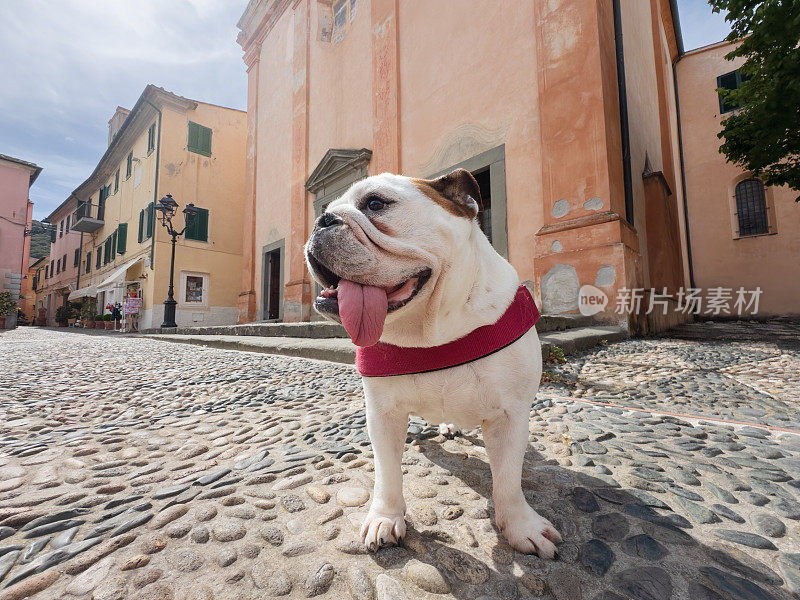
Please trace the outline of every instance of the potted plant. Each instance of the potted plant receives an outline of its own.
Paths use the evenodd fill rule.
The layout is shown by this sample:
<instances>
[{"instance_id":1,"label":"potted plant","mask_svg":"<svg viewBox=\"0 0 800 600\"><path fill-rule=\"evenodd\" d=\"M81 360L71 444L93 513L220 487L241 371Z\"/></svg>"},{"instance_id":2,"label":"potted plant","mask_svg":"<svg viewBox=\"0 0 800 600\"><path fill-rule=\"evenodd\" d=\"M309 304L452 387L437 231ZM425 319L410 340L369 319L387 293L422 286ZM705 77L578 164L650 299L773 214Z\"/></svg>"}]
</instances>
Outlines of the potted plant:
<instances>
[{"instance_id":1,"label":"potted plant","mask_svg":"<svg viewBox=\"0 0 800 600\"><path fill-rule=\"evenodd\" d=\"M12 313L17 307L17 303L13 301L11 293L6 291L7 292L0 292L0 329L5 329L6 320L6 316Z\"/></svg>"},{"instance_id":2,"label":"potted plant","mask_svg":"<svg viewBox=\"0 0 800 600\"><path fill-rule=\"evenodd\" d=\"M104 319L105 329L108 330L114 330L115 328L115 323L111 314L106 314L105 316L104 314Z\"/></svg>"},{"instance_id":3,"label":"potted plant","mask_svg":"<svg viewBox=\"0 0 800 600\"><path fill-rule=\"evenodd\" d=\"M6 291L7 292L0 292L0 329L5 329L7 315L13 313L17 308L17 303L13 301L11 293Z\"/></svg>"},{"instance_id":4,"label":"potted plant","mask_svg":"<svg viewBox=\"0 0 800 600\"><path fill-rule=\"evenodd\" d=\"M83 299L80 310L81 318L84 324L84 327L91 328L95 327L96 300L88 297Z\"/></svg>"},{"instance_id":5,"label":"potted plant","mask_svg":"<svg viewBox=\"0 0 800 600\"><path fill-rule=\"evenodd\" d=\"M73 311L71 306L67 305L64 305L57 308L55 318L56 322L59 327L66 327L70 319L73 318Z\"/></svg>"},{"instance_id":6,"label":"potted plant","mask_svg":"<svg viewBox=\"0 0 800 600\"><path fill-rule=\"evenodd\" d=\"M95 323L95 328L100 329L104 328L104 315L100 314L96 315L95 315L94 319Z\"/></svg>"}]
</instances>

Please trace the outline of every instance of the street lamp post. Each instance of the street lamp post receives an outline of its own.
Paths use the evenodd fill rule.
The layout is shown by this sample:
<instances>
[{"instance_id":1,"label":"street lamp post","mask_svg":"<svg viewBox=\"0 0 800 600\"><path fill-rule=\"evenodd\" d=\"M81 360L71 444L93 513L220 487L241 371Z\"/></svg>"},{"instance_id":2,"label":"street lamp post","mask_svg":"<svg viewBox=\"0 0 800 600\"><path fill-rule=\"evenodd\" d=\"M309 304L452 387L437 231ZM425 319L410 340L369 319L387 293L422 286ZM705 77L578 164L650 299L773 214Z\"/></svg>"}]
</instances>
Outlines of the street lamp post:
<instances>
[{"instance_id":1,"label":"street lamp post","mask_svg":"<svg viewBox=\"0 0 800 600\"><path fill-rule=\"evenodd\" d=\"M171 194L168 194L156 204L155 209L161 214L160 218L162 226L166 228L167 232L171 237L171 252L170 275L168 296L164 303L164 320L161 326L163 328L176 328L175 315L177 302L174 298L174 272L175 250L176 242L178 237L184 234L190 217L196 216L198 212L195 206L190 202L183 211L185 222L184 228L180 231L176 231L171 220L177 213L178 203L172 198Z\"/></svg>"}]
</instances>

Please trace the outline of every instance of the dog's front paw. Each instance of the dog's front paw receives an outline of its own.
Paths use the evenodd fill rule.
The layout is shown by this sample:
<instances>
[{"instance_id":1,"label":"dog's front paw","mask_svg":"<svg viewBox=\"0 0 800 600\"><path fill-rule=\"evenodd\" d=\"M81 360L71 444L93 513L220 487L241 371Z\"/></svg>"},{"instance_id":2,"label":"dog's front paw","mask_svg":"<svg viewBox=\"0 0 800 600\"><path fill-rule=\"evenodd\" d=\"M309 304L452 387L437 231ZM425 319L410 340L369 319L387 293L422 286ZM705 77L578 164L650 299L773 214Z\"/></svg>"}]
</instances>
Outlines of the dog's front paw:
<instances>
[{"instance_id":1,"label":"dog's front paw","mask_svg":"<svg viewBox=\"0 0 800 600\"><path fill-rule=\"evenodd\" d=\"M390 544L400 544L405 535L406 529L405 519L403 514L382 514L370 511L365 519L361 529L361 535L365 545L371 552L376 550L383 546Z\"/></svg>"},{"instance_id":2,"label":"dog's front paw","mask_svg":"<svg viewBox=\"0 0 800 600\"><path fill-rule=\"evenodd\" d=\"M444 436L449 438L453 438L461 432L460 428L456 425L452 423L441 423L439 426L439 433Z\"/></svg>"},{"instance_id":3,"label":"dog's front paw","mask_svg":"<svg viewBox=\"0 0 800 600\"><path fill-rule=\"evenodd\" d=\"M511 511L501 520L498 516L498 525L511 546L517 551L528 554L537 553L541 558L551 559L555 557L557 553L556 544L562 541L561 535L549 521L541 516L526 504Z\"/></svg>"}]
</instances>

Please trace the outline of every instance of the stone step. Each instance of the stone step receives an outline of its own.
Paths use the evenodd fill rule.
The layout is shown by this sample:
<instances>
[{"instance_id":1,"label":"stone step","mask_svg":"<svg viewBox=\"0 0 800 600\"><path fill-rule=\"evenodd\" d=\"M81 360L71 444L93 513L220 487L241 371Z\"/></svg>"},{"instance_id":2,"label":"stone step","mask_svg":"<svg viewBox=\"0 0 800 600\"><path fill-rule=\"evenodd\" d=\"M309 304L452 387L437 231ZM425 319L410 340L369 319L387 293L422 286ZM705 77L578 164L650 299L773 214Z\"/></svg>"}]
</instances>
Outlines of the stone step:
<instances>
[{"instance_id":1,"label":"stone step","mask_svg":"<svg viewBox=\"0 0 800 600\"><path fill-rule=\"evenodd\" d=\"M192 344L207 347L264 353L328 361L353 365L355 356L355 348L349 339L334 337L322 338L262 336L252 335L209 335L178 333L141 334L143 338L165 341ZM554 347L558 347L567 355L602 343L617 341L628 337L627 331L620 327L610 326L592 326L540 334L543 359L547 359Z\"/></svg>"},{"instance_id":2,"label":"stone step","mask_svg":"<svg viewBox=\"0 0 800 600\"><path fill-rule=\"evenodd\" d=\"M261 323L257 322L240 325L195 327L165 328L158 328L143 330L142 334L169 334L214 336L246 336L292 338L315 338L319 339L342 338L347 338L346 331L341 325L327 321L314 321L312 322L280 323Z\"/></svg>"},{"instance_id":3,"label":"stone step","mask_svg":"<svg viewBox=\"0 0 800 600\"><path fill-rule=\"evenodd\" d=\"M546 332L540 335L543 356L546 360L553 348L557 347L561 349L566 356L601 344L623 340L629 337L628 331L624 327L607 325L601 326L596 326L581 327L559 331Z\"/></svg>"},{"instance_id":4,"label":"stone step","mask_svg":"<svg viewBox=\"0 0 800 600\"><path fill-rule=\"evenodd\" d=\"M347 338L346 331L341 325L327 321L313 321L309 322L285 323L261 323L257 322L240 325L168 328L156 328L144 330L140 333L149 334L207 335L236 336L280 337L305 338ZM580 315L566 314L568 315L543 315L537 323L537 332L542 333L597 325L593 318Z\"/></svg>"}]
</instances>

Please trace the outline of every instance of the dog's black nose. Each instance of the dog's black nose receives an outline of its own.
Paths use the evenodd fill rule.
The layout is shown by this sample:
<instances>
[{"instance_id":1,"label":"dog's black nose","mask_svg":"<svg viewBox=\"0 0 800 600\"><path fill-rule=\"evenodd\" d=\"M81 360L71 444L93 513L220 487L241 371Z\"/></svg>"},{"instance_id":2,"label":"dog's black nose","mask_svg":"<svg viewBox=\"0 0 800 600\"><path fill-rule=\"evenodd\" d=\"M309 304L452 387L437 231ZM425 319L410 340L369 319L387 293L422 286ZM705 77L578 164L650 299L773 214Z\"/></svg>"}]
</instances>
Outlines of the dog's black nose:
<instances>
[{"instance_id":1,"label":"dog's black nose","mask_svg":"<svg viewBox=\"0 0 800 600\"><path fill-rule=\"evenodd\" d=\"M325 212L317 219L316 224L316 228L320 229L342 224L343 220L338 216L336 214Z\"/></svg>"}]
</instances>

